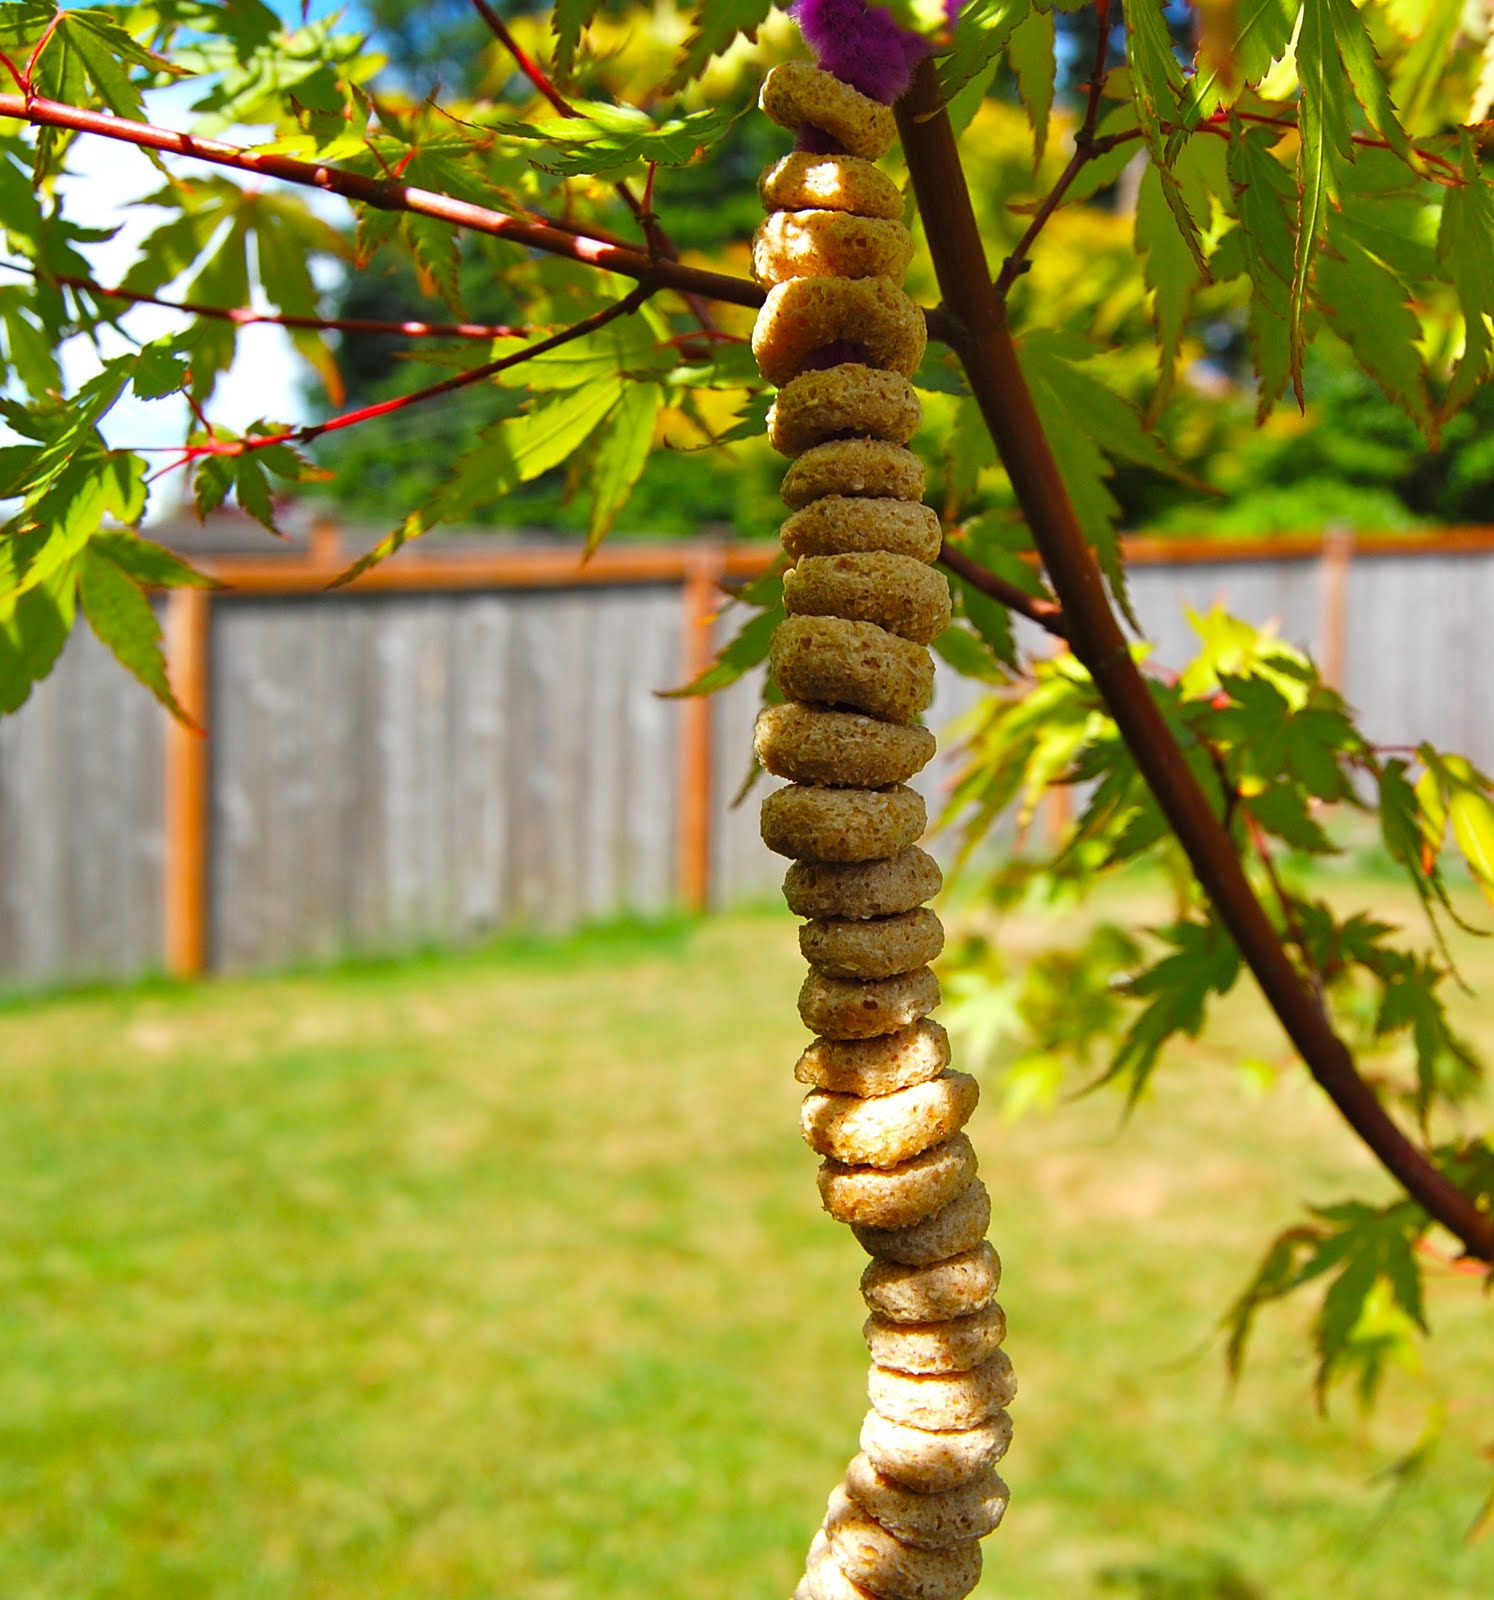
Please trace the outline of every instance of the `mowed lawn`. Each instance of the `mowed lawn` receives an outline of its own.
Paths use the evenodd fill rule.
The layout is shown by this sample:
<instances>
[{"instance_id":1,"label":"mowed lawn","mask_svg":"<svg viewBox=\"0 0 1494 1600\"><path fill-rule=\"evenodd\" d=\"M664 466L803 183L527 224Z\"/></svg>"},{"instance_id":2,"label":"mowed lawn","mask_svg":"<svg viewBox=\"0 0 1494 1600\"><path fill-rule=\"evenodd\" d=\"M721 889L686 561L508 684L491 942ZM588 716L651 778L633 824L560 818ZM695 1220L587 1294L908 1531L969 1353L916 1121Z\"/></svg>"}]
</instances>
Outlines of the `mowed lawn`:
<instances>
[{"instance_id":1,"label":"mowed lawn","mask_svg":"<svg viewBox=\"0 0 1494 1600\"><path fill-rule=\"evenodd\" d=\"M784 1600L865 1408L858 1246L818 1210L812 1157L797 1138L797 956L790 918L780 912L362 970L54 999L0 1011L0 1595L16 1600ZM1314 1411L1303 1328L1311 1307L1267 1318L1243 1385L1227 1392L1216 1327L1272 1231L1299 1217L1299 1202L1383 1191L1299 1074L1252 1095L1230 1068L1237 1053L1277 1050L1270 1028L1243 993L1210 1038L1177 1051L1151 1104L1123 1130L1114 1097L1098 1095L1011 1127L990 1095L970 1128L994 1199L1019 1396L1009 1522L989 1543L982 1597L1005 1600L1482 1600L1494 1594L1494 1544L1462 1539L1490 1482L1479 1446L1494 1440L1494 1311L1473 1278L1438 1274L1429 1370L1392 1376L1384 1408L1368 1422L1341 1396L1325 1420ZM1448 1436L1424 1472L1399 1487L1379 1475L1412 1446L1430 1403L1446 1405Z\"/></svg>"}]
</instances>

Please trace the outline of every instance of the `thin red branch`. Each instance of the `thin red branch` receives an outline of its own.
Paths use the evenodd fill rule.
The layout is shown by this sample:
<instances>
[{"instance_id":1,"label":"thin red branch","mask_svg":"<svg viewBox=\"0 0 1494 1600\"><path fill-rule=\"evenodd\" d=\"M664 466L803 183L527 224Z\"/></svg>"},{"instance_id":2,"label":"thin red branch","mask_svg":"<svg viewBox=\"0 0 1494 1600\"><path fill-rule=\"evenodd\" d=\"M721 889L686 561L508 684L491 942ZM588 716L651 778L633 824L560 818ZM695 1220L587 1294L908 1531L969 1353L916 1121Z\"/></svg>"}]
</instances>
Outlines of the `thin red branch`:
<instances>
[{"instance_id":1,"label":"thin red branch","mask_svg":"<svg viewBox=\"0 0 1494 1600\"><path fill-rule=\"evenodd\" d=\"M1314 961L1302 924L1279 872L1269 841L1261 824L1246 808L1243 814L1252 845L1269 883L1287 933L1301 957L1309 979L1320 1003L1325 1001L1325 983L1323 974Z\"/></svg>"},{"instance_id":2,"label":"thin red branch","mask_svg":"<svg viewBox=\"0 0 1494 1600\"><path fill-rule=\"evenodd\" d=\"M0 64L9 75L21 93L30 96L30 86L25 76L16 65L10 56L0 50Z\"/></svg>"},{"instance_id":3,"label":"thin red branch","mask_svg":"<svg viewBox=\"0 0 1494 1600\"><path fill-rule=\"evenodd\" d=\"M1076 137L1076 144L1091 143L1098 121L1100 105L1106 78L1111 25L1110 20L1111 0L1095 0L1095 22L1097 33L1095 53L1091 71L1085 112L1080 132Z\"/></svg>"},{"instance_id":4,"label":"thin red branch","mask_svg":"<svg viewBox=\"0 0 1494 1600\"><path fill-rule=\"evenodd\" d=\"M655 256L582 233L572 235L555 226L532 223L500 211L390 179L380 179L271 152L255 151L45 99L0 93L0 116L41 126L65 127L326 192L379 209L429 216L472 231L503 238L528 249L561 256L631 279L652 290L667 289L756 310L762 306L766 292L751 280ZM924 313L930 339L948 343L952 332L950 318L938 310Z\"/></svg>"},{"instance_id":5,"label":"thin red branch","mask_svg":"<svg viewBox=\"0 0 1494 1600\"><path fill-rule=\"evenodd\" d=\"M460 227L509 240L526 248L566 257L632 279L652 289L668 288L754 309L761 306L765 292L748 279L689 266L580 234L572 235L554 227L531 223L483 206L391 179L377 178L276 153L256 151L42 98L0 93L0 116L41 126L63 127L335 194L379 210L400 211L436 218ZM934 318L934 326L943 329L942 319Z\"/></svg>"},{"instance_id":6,"label":"thin red branch","mask_svg":"<svg viewBox=\"0 0 1494 1600\"><path fill-rule=\"evenodd\" d=\"M60 8L52 18L30 53L24 75L25 90L30 95L35 69L41 56L53 37L63 17L63 13Z\"/></svg>"},{"instance_id":7,"label":"thin red branch","mask_svg":"<svg viewBox=\"0 0 1494 1600\"><path fill-rule=\"evenodd\" d=\"M196 316L229 321L238 326L270 325L318 331L397 335L414 338L488 339L525 336L535 330L529 325L461 323L435 323L273 313L217 306L189 300L174 300L149 293L102 285L79 275L59 274L49 275L49 281L106 298L176 310ZM10 263L0 264L40 276L31 269Z\"/></svg>"},{"instance_id":8,"label":"thin red branch","mask_svg":"<svg viewBox=\"0 0 1494 1600\"><path fill-rule=\"evenodd\" d=\"M519 69L541 96L563 117L573 118L579 115L557 88L543 68L527 54L504 22L487 0L470 0L474 7ZM627 179L619 179L612 187L639 222L651 254L671 260L678 260L678 250L652 210L654 168L650 164L645 195L640 201ZM693 314L705 329L715 326L708 308L700 296L686 294Z\"/></svg>"},{"instance_id":9,"label":"thin red branch","mask_svg":"<svg viewBox=\"0 0 1494 1600\"><path fill-rule=\"evenodd\" d=\"M1362 1141L1428 1214L1460 1239L1471 1255L1494 1264L1494 1216L1453 1182L1394 1122L1335 1031L1321 1003L1300 973L1248 881L1230 835L1213 811L1144 678L1137 668L1078 520L1019 363L1001 299L994 290L949 117L941 104L935 67L926 58L897 110L905 157L923 216L938 282L959 333L959 350L967 377L1004 463L1068 625L1070 646L1089 673L1208 896L1308 1069Z\"/></svg>"},{"instance_id":10,"label":"thin red branch","mask_svg":"<svg viewBox=\"0 0 1494 1600\"><path fill-rule=\"evenodd\" d=\"M486 0L470 0L473 6L513 60L515 64L536 90L562 116L576 116L575 110L563 97L545 72L523 49L500 16Z\"/></svg>"},{"instance_id":11,"label":"thin red branch","mask_svg":"<svg viewBox=\"0 0 1494 1600\"><path fill-rule=\"evenodd\" d=\"M596 330L618 318L636 311L655 291L641 284L619 301L534 344L451 377L391 399L344 413L325 421L266 435L249 435L230 440L213 440L185 447L183 462L211 455L238 456L279 444L309 442L320 436L448 394L483 381Z\"/></svg>"},{"instance_id":12,"label":"thin red branch","mask_svg":"<svg viewBox=\"0 0 1494 1600\"><path fill-rule=\"evenodd\" d=\"M1213 113L1200 128L1227 123L1233 118L1259 125L1271 126L1296 132L1300 123L1292 118L1227 108ZM1412 153L1429 164L1441 167L1459 187L1464 182L1458 165L1437 152L1420 147L1410 146ZM1356 133L1351 135L1351 142L1362 147L1390 150L1395 148L1387 139ZM1426 174L1435 181L1445 181Z\"/></svg>"},{"instance_id":13,"label":"thin red branch","mask_svg":"<svg viewBox=\"0 0 1494 1600\"><path fill-rule=\"evenodd\" d=\"M1074 150L1067 165L1035 213L1029 225L1005 261L996 281L996 293L1004 298L1013 284L1027 269L1027 258L1034 243L1074 182L1089 162L1111 146L1111 141L1097 142L1095 137L1104 85L1106 80L1110 29L1110 0L1095 0L1097 36L1084 115L1074 137Z\"/></svg>"},{"instance_id":14,"label":"thin red branch","mask_svg":"<svg viewBox=\"0 0 1494 1600\"><path fill-rule=\"evenodd\" d=\"M1067 639L1068 633L1061 606L1052 600L1034 596L993 572L945 539L941 545L937 561L981 593L1025 617L1060 639Z\"/></svg>"}]
</instances>

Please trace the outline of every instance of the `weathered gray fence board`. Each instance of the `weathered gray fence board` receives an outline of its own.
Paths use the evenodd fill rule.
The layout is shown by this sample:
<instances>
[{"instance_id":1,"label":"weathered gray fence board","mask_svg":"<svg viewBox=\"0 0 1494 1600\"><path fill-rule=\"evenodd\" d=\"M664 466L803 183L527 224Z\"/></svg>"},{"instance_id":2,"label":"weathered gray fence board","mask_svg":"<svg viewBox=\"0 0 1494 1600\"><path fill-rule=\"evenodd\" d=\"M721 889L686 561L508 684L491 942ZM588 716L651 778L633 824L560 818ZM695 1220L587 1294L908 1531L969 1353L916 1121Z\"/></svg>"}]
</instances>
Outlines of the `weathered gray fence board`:
<instances>
[{"instance_id":1,"label":"weathered gray fence board","mask_svg":"<svg viewBox=\"0 0 1494 1600\"><path fill-rule=\"evenodd\" d=\"M120 669L82 625L49 679L38 686L21 712L0 720L0 980L43 981L59 977L114 976L160 965L162 918L162 719L146 691Z\"/></svg>"},{"instance_id":2,"label":"weathered gray fence board","mask_svg":"<svg viewBox=\"0 0 1494 1600\"><path fill-rule=\"evenodd\" d=\"M229 969L471 937L501 926L562 926L626 909L660 909L676 899L681 707L655 694L682 679L680 591L666 583L593 589L222 598L213 603L210 934L213 962ZM145 971L161 964L163 715L82 628L54 672L18 715L0 721L0 979L19 981ZM1494 769L1494 725L1483 690L1494 676L1494 554L1445 552L1356 558L1348 572L1343 687L1372 738L1393 744L1426 738ZM1197 644L1182 607L1207 611L1215 602L1303 647L1317 648L1325 607L1323 568L1313 559L1134 568L1133 599L1164 664L1184 661ZM784 868L757 840L758 789L739 810L729 806L747 769L760 680L751 674L713 703L712 898L716 905L775 892ZM942 733L983 691L940 666L929 723ZM918 780L936 817L959 759L951 747ZM1052 645L1025 628L1023 642L1045 651Z\"/></svg>"}]
</instances>

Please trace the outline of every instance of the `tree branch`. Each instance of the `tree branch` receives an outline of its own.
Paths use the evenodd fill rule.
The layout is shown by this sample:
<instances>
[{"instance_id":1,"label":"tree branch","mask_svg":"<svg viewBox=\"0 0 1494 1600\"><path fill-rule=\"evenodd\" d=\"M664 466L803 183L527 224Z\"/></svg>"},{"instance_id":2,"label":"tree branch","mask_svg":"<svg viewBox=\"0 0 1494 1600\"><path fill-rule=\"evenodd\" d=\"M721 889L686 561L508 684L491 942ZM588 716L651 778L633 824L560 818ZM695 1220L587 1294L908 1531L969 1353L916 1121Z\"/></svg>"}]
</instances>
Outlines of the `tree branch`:
<instances>
[{"instance_id":1,"label":"tree branch","mask_svg":"<svg viewBox=\"0 0 1494 1600\"><path fill-rule=\"evenodd\" d=\"M232 456L241 455L280 444L308 442L327 433L340 430L476 384L592 332L618 318L636 311L655 291L641 284L620 300L538 342L484 364L397 397L335 416L319 423L265 435L248 435L230 440L214 440L184 447L179 465L208 455Z\"/></svg>"},{"instance_id":2,"label":"tree branch","mask_svg":"<svg viewBox=\"0 0 1494 1600\"><path fill-rule=\"evenodd\" d=\"M183 312L195 316L228 321L238 326L270 325L316 331L398 335L411 338L491 339L526 336L536 330L530 325L458 323L436 323L259 312L249 309L217 306L189 300L175 300L117 286L105 286L81 275L44 273L22 263L0 262L0 267L100 297Z\"/></svg>"},{"instance_id":3,"label":"tree branch","mask_svg":"<svg viewBox=\"0 0 1494 1600\"><path fill-rule=\"evenodd\" d=\"M983 594L1034 622L1056 637L1067 640L1068 630L1060 605L1054 601L1030 595L1008 580L1002 578L954 546L947 539L942 542L938 562Z\"/></svg>"},{"instance_id":4,"label":"tree branch","mask_svg":"<svg viewBox=\"0 0 1494 1600\"><path fill-rule=\"evenodd\" d=\"M536 91L563 117L574 118L579 114L559 91L542 67L524 50L505 23L487 0L471 0L472 5ZM650 253L673 261L678 259L678 250L654 214L652 207L653 170L651 165L645 197L641 202L626 179L619 179L612 187L641 225ZM700 296L686 292L686 297L696 318L707 331L715 327L708 307Z\"/></svg>"},{"instance_id":5,"label":"tree branch","mask_svg":"<svg viewBox=\"0 0 1494 1600\"><path fill-rule=\"evenodd\" d=\"M1396 1125L1360 1073L1310 987L1302 979L1245 876L1230 838L1213 813L1132 657L1073 509L1020 366L1003 305L992 284L952 129L940 101L935 70L926 58L897 110L903 146L942 293L959 330L957 348L1067 620L1071 647L1091 676L1202 884L1306 1066L1356 1133L1426 1211L1460 1239L1470 1254L1494 1264L1494 1218L1448 1178Z\"/></svg>"},{"instance_id":6,"label":"tree branch","mask_svg":"<svg viewBox=\"0 0 1494 1600\"><path fill-rule=\"evenodd\" d=\"M633 280L653 290L667 289L756 310L764 303L765 291L752 280L691 266L552 225L529 222L499 211L401 182L395 177L377 178L276 153L256 151L54 101L0 93L0 117L43 126L63 127L331 193L378 209L424 215L542 252L559 255ZM939 309L924 312L930 339L949 343L952 331L949 317Z\"/></svg>"},{"instance_id":7,"label":"tree branch","mask_svg":"<svg viewBox=\"0 0 1494 1600\"><path fill-rule=\"evenodd\" d=\"M256 151L54 101L0 93L0 116L36 125L66 128L332 193L373 208L428 216L477 232L508 239L524 247L569 258L632 279L654 290L668 288L754 309L761 307L765 292L748 279L689 266L581 234L570 234L556 227L528 222L495 210L387 178L376 178L276 153Z\"/></svg>"}]
</instances>

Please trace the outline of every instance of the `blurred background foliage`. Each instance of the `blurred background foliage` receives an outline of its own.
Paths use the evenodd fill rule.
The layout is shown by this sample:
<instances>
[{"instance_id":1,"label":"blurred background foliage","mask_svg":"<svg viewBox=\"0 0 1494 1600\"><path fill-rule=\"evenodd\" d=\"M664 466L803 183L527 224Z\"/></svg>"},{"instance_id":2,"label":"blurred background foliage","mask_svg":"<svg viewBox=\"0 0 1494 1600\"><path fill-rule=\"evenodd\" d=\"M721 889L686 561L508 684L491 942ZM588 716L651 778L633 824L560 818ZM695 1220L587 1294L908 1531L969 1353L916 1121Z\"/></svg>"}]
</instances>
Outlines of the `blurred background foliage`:
<instances>
[{"instance_id":1,"label":"blurred background foliage","mask_svg":"<svg viewBox=\"0 0 1494 1600\"><path fill-rule=\"evenodd\" d=\"M1273 535L1348 528L1364 533L1482 522L1494 512L1494 397L1486 390L1431 438L1361 370L1348 348L1326 325L1312 345L1303 412L1288 398L1258 427L1247 337L1244 280L1203 287L1183 339L1179 380L1164 393L1156 380L1147 291L1136 272L1137 161L1096 163L1102 182L1054 217L1017 295L1024 324L1079 333L1115 353L1106 366L1186 473L1183 479L1118 460L1111 485L1125 530L1163 535ZM992 263L1007 254L1062 166L1094 46L1094 11L1054 12L1059 69L1051 134L1035 171L1029 117L1007 62L962 111L971 124L962 145ZM730 473L696 454L735 417L706 411L691 418L666 410L659 424L665 449L653 452L616 532L661 537L709 532L768 539L782 516L776 485L782 467L759 436L733 440ZM333 474L324 491L356 516L374 517L427 498L485 425L518 410L521 393L487 385L322 438L314 454ZM528 115L537 98L466 0L367 0L373 43L387 60L378 91L410 105L438 97L459 116L462 101L496 95ZM760 117L743 116L690 166L658 171L654 207L684 258L741 272L759 217L755 177L781 150L782 134ZM685 7L620 3L593 24L568 92L584 98L628 98L641 82L662 82L688 26ZM929 394L919 447L946 467L932 497L965 514L1012 506L1011 491L984 438L962 427L953 398ZM445 375L453 360L471 356L388 335L346 335L338 351L350 407L377 403ZM454 308L388 253L345 271L328 298L336 316L446 320ZM570 469L559 468L474 514L494 525L584 531L589 512ZM485 322L520 321L525 313L498 269L508 247L474 235L462 239L458 305L464 317ZM739 48L720 58L684 96L689 105L751 106L762 64ZM494 7L538 60L549 61L546 9L508 0ZM598 203L621 238L637 240L639 228L603 182L583 178L588 216ZM793 49L792 31L778 14L762 30L769 57ZM909 289L930 305L938 298L926 262L917 262ZM722 307L722 329L745 338L750 314ZM326 395L308 392L308 406L327 415ZM1186 7L1172 19L1181 39Z\"/></svg>"}]
</instances>

